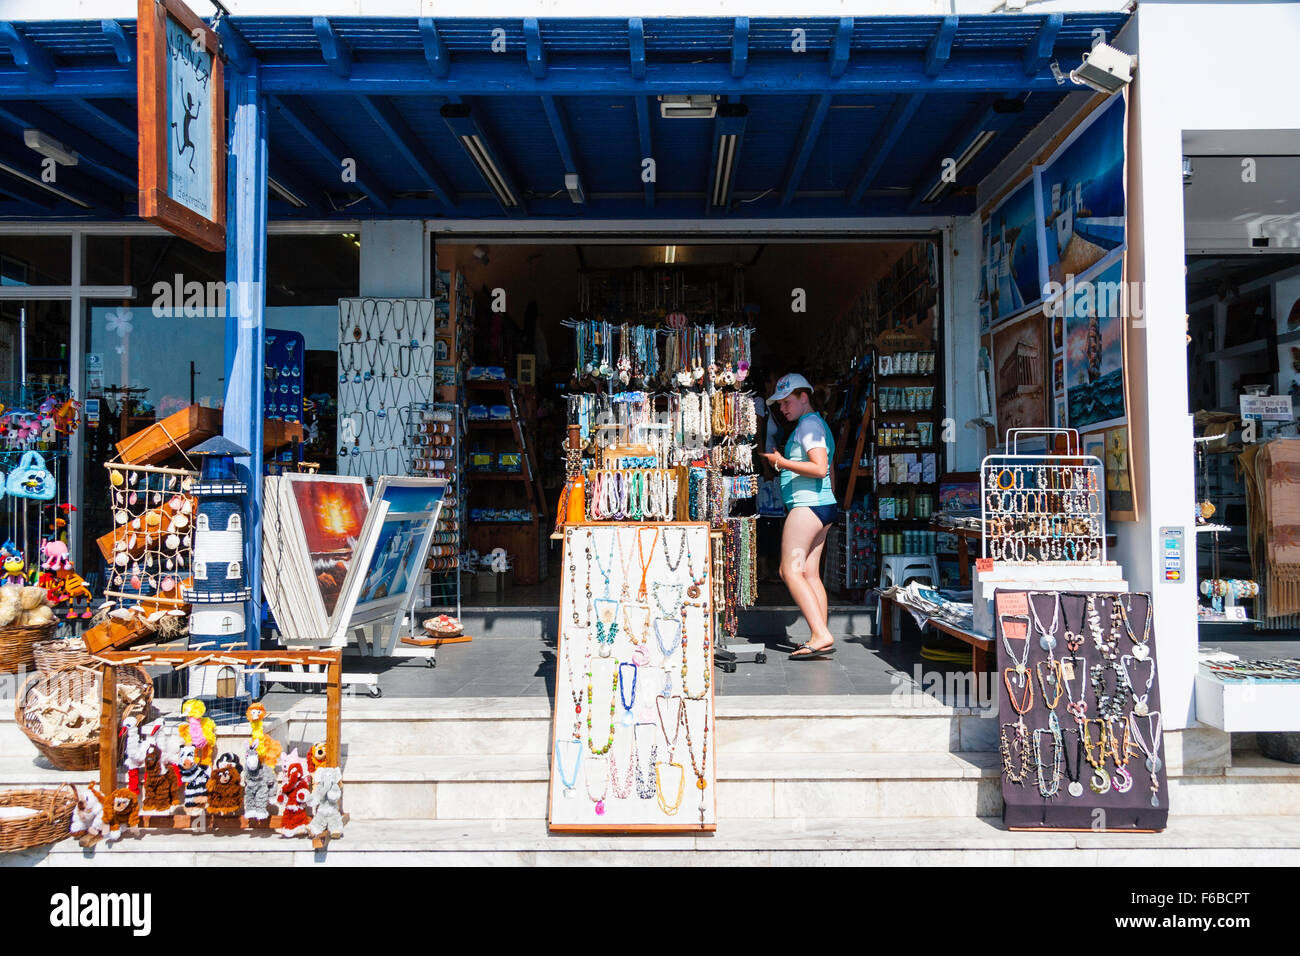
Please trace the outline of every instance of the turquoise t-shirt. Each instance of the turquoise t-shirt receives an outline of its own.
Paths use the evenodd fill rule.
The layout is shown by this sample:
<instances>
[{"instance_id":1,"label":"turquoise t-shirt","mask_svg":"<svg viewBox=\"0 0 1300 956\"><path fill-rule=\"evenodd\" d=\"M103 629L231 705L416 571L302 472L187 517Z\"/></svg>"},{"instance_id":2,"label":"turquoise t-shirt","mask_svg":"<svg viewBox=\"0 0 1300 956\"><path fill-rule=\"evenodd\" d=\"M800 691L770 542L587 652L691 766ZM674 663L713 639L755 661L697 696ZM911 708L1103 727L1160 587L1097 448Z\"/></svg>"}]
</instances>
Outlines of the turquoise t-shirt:
<instances>
[{"instance_id":1,"label":"turquoise t-shirt","mask_svg":"<svg viewBox=\"0 0 1300 956\"><path fill-rule=\"evenodd\" d=\"M779 474L782 498L787 509L798 507L814 507L835 504L831 474L835 456L835 442L828 425L817 412L810 412L800 417L786 443L783 456L791 461L802 462L810 461L809 451L815 448L825 448L827 452L828 472L822 479L798 475L783 468Z\"/></svg>"}]
</instances>

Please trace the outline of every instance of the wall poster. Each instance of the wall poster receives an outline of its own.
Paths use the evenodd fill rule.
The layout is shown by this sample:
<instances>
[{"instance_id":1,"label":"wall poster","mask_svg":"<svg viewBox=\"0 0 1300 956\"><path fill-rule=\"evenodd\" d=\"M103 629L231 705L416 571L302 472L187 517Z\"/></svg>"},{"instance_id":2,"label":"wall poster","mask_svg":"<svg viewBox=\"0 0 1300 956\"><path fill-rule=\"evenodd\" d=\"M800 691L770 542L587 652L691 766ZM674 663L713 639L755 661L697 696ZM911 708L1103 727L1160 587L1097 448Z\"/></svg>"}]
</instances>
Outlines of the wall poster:
<instances>
[{"instance_id":1,"label":"wall poster","mask_svg":"<svg viewBox=\"0 0 1300 956\"><path fill-rule=\"evenodd\" d=\"M1039 218L1035 179L1030 176L993 209L983 227L981 317L987 312L988 324L993 325L1012 316L1042 299L1039 246Z\"/></svg>"},{"instance_id":2,"label":"wall poster","mask_svg":"<svg viewBox=\"0 0 1300 956\"><path fill-rule=\"evenodd\" d=\"M1047 426L1047 395L1049 366L1045 327L1045 318L1040 311L1035 310L1023 314L1020 318L994 328L992 335L992 368L994 380L997 440L1002 441L1010 428L1042 428Z\"/></svg>"},{"instance_id":3,"label":"wall poster","mask_svg":"<svg viewBox=\"0 0 1300 956\"><path fill-rule=\"evenodd\" d=\"M564 536L548 820L552 831L711 831L716 828L714 699L712 683L714 631L712 564L707 523L594 523L566 525Z\"/></svg>"}]
</instances>

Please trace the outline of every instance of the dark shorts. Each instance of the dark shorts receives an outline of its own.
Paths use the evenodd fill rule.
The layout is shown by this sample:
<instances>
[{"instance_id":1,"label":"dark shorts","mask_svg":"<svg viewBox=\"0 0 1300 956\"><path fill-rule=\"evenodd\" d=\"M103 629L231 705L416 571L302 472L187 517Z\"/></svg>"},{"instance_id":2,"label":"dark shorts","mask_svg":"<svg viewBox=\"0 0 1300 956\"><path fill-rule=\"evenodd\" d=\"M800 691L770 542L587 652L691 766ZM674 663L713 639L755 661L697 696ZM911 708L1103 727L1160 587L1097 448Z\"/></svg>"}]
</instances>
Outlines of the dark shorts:
<instances>
[{"instance_id":1,"label":"dark shorts","mask_svg":"<svg viewBox=\"0 0 1300 956\"><path fill-rule=\"evenodd\" d=\"M816 506L800 506L803 507L808 507L817 517L824 527L835 523L838 513L838 505L833 503L831 504Z\"/></svg>"}]
</instances>

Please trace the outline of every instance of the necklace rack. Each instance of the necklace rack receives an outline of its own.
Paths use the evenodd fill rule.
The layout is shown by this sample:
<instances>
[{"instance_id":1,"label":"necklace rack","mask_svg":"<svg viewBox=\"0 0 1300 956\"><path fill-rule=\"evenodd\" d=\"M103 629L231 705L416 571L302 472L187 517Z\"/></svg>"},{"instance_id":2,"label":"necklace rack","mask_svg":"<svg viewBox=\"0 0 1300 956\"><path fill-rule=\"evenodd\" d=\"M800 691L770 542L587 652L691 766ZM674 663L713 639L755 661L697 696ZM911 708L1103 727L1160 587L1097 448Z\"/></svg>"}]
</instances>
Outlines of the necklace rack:
<instances>
[{"instance_id":1,"label":"necklace rack","mask_svg":"<svg viewBox=\"0 0 1300 956\"><path fill-rule=\"evenodd\" d=\"M610 717L609 734L607 741L599 750L595 748L592 736L593 723L592 718L594 694L594 672L588 656L587 685L587 716L586 720L587 730L587 745L592 754L596 756L602 756L608 752L612 746L615 734L615 717L617 702L619 676L618 667L613 668L609 713Z\"/></svg>"},{"instance_id":2,"label":"necklace rack","mask_svg":"<svg viewBox=\"0 0 1300 956\"><path fill-rule=\"evenodd\" d=\"M634 747L637 756L634 760L636 791L640 799L651 799L656 795L657 791L656 779L652 771L657 762L658 750L657 740L652 739L647 766L644 772L639 757L640 749L636 742L636 732L643 727L650 727L653 735L655 724L651 722L644 722L635 724L633 729Z\"/></svg>"},{"instance_id":3,"label":"necklace rack","mask_svg":"<svg viewBox=\"0 0 1300 956\"><path fill-rule=\"evenodd\" d=\"M605 813L605 798L608 793L610 779L606 759L594 757L587 761L586 768L585 784L588 797L595 805L595 812L599 817ZM592 783L593 769L596 765L602 769L594 771L602 783L602 787L599 797L592 793Z\"/></svg>"},{"instance_id":4,"label":"necklace rack","mask_svg":"<svg viewBox=\"0 0 1300 956\"><path fill-rule=\"evenodd\" d=\"M683 602L681 609L682 628L681 633L682 663L681 668L682 694L686 699L697 700L707 697L711 681L709 621L706 615L702 622L702 641L703 653L702 657L703 689L699 694L691 694L687 687L688 664L688 639L687 612L689 607L704 610L702 605Z\"/></svg>"}]
</instances>

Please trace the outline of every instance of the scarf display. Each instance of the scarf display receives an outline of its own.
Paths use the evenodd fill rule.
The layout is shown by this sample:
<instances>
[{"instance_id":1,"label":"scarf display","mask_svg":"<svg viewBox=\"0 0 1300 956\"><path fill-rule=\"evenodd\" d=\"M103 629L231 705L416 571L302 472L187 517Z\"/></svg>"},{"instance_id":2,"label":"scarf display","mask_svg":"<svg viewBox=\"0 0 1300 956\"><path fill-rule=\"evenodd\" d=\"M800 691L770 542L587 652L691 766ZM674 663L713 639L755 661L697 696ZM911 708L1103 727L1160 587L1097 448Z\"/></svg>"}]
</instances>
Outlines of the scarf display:
<instances>
[{"instance_id":1,"label":"scarf display","mask_svg":"<svg viewBox=\"0 0 1300 956\"><path fill-rule=\"evenodd\" d=\"M1264 583L1263 615L1270 618L1300 613L1300 439L1279 438L1261 446L1249 447L1238 457L1245 476L1249 522L1248 540L1255 577Z\"/></svg>"}]
</instances>

